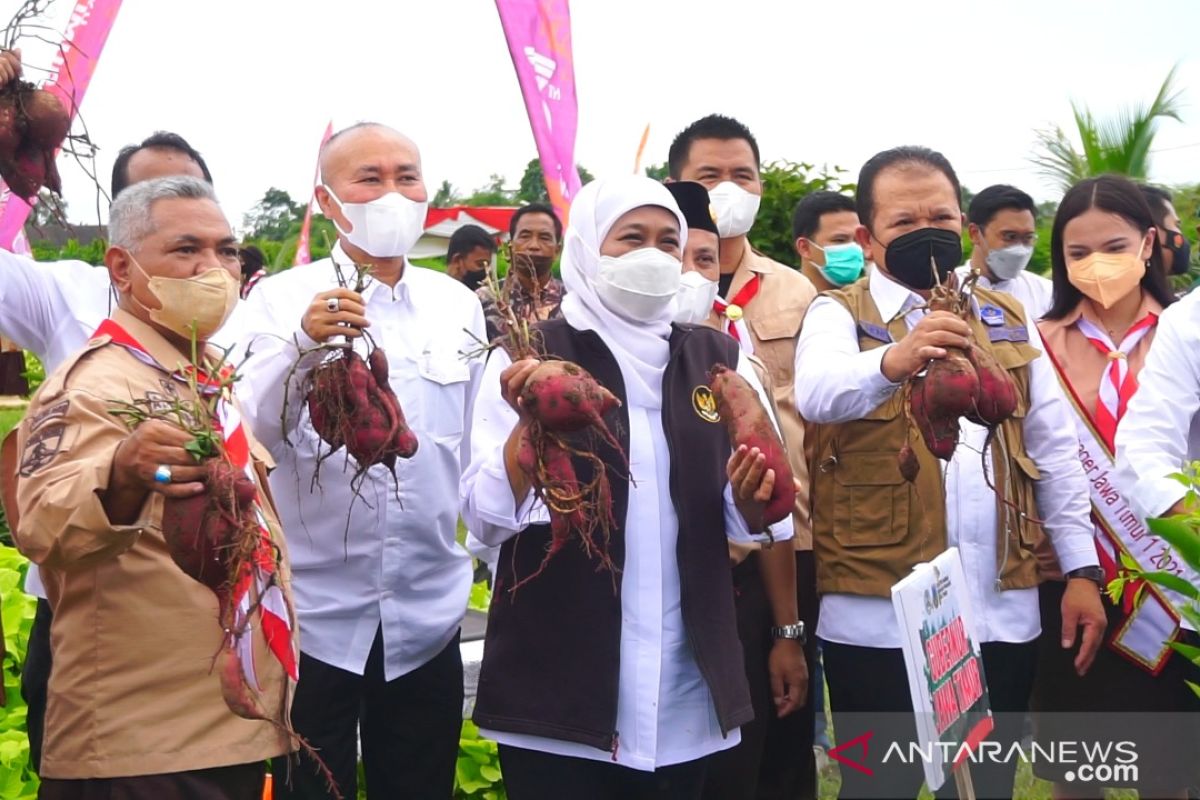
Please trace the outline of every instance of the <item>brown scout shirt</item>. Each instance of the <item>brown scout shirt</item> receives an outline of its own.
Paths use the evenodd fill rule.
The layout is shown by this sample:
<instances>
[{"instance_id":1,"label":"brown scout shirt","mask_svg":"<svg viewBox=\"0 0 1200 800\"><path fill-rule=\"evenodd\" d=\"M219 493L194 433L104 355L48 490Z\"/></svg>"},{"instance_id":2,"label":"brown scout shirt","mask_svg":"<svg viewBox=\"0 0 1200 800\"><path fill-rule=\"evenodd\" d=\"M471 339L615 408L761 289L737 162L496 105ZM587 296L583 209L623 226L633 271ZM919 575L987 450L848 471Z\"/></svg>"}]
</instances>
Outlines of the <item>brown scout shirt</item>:
<instances>
[{"instance_id":1,"label":"brown scout shirt","mask_svg":"<svg viewBox=\"0 0 1200 800\"><path fill-rule=\"evenodd\" d=\"M55 663L50 680L41 775L59 779L122 777L183 771L256 762L291 751L290 742L272 724L238 718L226 706L212 662L222 643L216 595L173 563L161 531L162 495L153 492L133 525L112 525L97 495L108 487L114 451L130 434L123 422L109 413L115 401L162 400L191 392L186 384L143 362L105 336L96 338L48 378L33 399L19 430L20 473L17 496L21 517L15 537L19 550L40 566L54 616L50 634ZM280 664L255 635L255 661L263 706L271 714L290 701L291 688ZM149 326L119 309L113 316L158 362L173 369L186 363L177 350ZM279 579L291 610L290 574L285 543L267 488L264 450L251 438L258 484L273 539L283 553Z\"/></svg>"},{"instance_id":2,"label":"brown scout shirt","mask_svg":"<svg viewBox=\"0 0 1200 800\"><path fill-rule=\"evenodd\" d=\"M753 342L754 355L766 365L782 431L794 475L801 485L793 515L795 530L794 546L798 550L812 550L812 541L808 467L805 456L804 423L796 409L794 385L795 352L802 320L816 292L811 283L798 272L755 251L747 244L741 261L736 269L727 297L733 297L755 274L759 274L761 282L758 292L743 310ZM708 323L716 328L721 325L720 317L713 311Z\"/></svg>"}]
</instances>

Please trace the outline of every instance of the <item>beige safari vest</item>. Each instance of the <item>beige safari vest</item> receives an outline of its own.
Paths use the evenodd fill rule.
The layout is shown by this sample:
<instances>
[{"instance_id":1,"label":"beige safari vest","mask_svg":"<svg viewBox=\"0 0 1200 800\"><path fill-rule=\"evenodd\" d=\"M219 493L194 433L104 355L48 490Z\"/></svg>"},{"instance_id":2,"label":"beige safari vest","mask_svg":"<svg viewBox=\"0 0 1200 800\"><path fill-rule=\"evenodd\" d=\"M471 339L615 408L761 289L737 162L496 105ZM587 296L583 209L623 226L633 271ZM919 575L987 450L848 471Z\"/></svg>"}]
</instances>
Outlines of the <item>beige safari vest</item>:
<instances>
[{"instance_id":1,"label":"beige safari vest","mask_svg":"<svg viewBox=\"0 0 1200 800\"><path fill-rule=\"evenodd\" d=\"M812 461L813 530L819 592L889 597L891 586L907 575L915 564L931 559L947 548L944 484L940 462L925 446L915 427L911 433L903 411L902 391L898 391L862 419L840 424L810 425L814 441ZM1020 512L997 499L997 562L1002 565L997 581L1000 589L1031 588L1039 583L1033 547L1039 533L1033 484L1041 475L1023 447L1023 420L1029 408L1029 363L1041 353L1029 345L1025 319L1019 302L1006 295L976 288L974 294L980 308L997 308L1003 313L1003 325L985 325L977 316L969 320L977 342L992 353L1018 385L1018 407L1013 417L1000 426L992 442L992 474ZM869 350L900 340L909 332L902 316L885 325L863 279L848 287L827 294L848 308L856 323L861 351ZM912 445L921 469L911 485L900 475L897 454L907 440ZM991 492L985 484L976 490Z\"/></svg>"}]
</instances>

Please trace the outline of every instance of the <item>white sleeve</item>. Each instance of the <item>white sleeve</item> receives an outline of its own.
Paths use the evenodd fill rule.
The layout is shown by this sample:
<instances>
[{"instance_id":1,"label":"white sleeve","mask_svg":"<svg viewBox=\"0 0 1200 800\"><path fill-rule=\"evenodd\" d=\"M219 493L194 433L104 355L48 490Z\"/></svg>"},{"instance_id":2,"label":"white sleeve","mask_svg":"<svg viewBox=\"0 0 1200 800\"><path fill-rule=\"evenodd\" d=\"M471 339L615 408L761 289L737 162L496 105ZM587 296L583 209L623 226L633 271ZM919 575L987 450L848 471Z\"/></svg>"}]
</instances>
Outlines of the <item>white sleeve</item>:
<instances>
[{"instance_id":1,"label":"white sleeve","mask_svg":"<svg viewBox=\"0 0 1200 800\"><path fill-rule=\"evenodd\" d=\"M0 334L44 360L62 321L82 316L70 306L68 290L74 283L76 290L92 284L90 273L98 269L83 262L71 261L40 263L26 257L0 249Z\"/></svg>"},{"instance_id":2,"label":"white sleeve","mask_svg":"<svg viewBox=\"0 0 1200 800\"><path fill-rule=\"evenodd\" d=\"M1079 444L1071 410L1048 356L1040 355L1029 364L1030 408L1024 420L1023 431L1026 450L1042 477L1034 484L1038 511L1064 574L1080 567L1097 565L1087 481L1078 456ZM1028 324L1031 345L1045 353L1046 347L1035 324Z\"/></svg>"},{"instance_id":3,"label":"white sleeve","mask_svg":"<svg viewBox=\"0 0 1200 800\"><path fill-rule=\"evenodd\" d=\"M501 395L500 375L512 362L506 352L499 348L492 351L482 371L474 404L470 432L470 459L460 481L459 491L461 512L466 528L483 544L492 547L498 546L531 524L549 522L549 513L531 491L519 505L515 502L505 463L504 446L518 421L517 415Z\"/></svg>"},{"instance_id":4,"label":"white sleeve","mask_svg":"<svg viewBox=\"0 0 1200 800\"><path fill-rule=\"evenodd\" d=\"M1118 480L1143 517L1160 517L1186 495L1186 487L1170 475L1181 472L1189 460L1188 439L1192 422L1200 408L1200 343L1195 332L1200 321L1200 295L1192 295L1166 310L1160 318L1150 350L1138 377L1138 386L1118 427L1116 438Z\"/></svg>"},{"instance_id":5,"label":"white sleeve","mask_svg":"<svg viewBox=\"0 0 1200 800\"><path fill-rule=\"evenodd\" d=\"M747 544L759 544L774 540L786 540L794 537L794 525L790 514L782 520L769 526L769 531L753 535L734 502L731 484L726 482L724 492L724 514L727 538L733 542ZM755 372L749 359L743 358L739 356L736 372L749 382L758 395L782 441L777 415L773 399L767 394Z\"/></svg>"},{"instance_id":6,"label":"white sleeve","mask_svg":"<svg viewBox=\"0 0 1200 800\"><path fill-rule=\"evenodd\" d=\"M243 415L257 439L279 460L284 455L285 436L290 437L296 430L304 403L303 387L309 371L320 362L324 352L310 352L301 359L301 352L310 350L318 345L301 328L303 308L295 308L279 290L280 286L266 282L257 287L247 300L241 302L232 323L238 341L231 353L231 363L237 366L240 377L235 389ZM288 410L287 420L283 419L285 400Z\"/></svg>"},{"instance_id":7,"label":"white sleeve","mask_svg":"<svg viewBox=\"0 0 1200 800\"><path fill-rule=\"evenodd\" d=\"M848 310L834 299L819 296L810 306L804 319L795 355L795 392L797 407L802 418L815 423L834 424L862 418L890 397L901 386L888 380L881 371L881 362L890 345L866 351L860 350L855 322Z\"/></svg>"},{"instance_id":8,"label":"white sleeve","mask_svg":"<svg viewBox=\"0 0 1200 800\"><path fill-rule=\"evenodd\" d=\"M464 405L464 421L463 434L460 444L460 463L462 470L466 469L472 458L471 442L475 404L486 365L486 354L472 355L468 362L470 373L470 381L467 393L467 401ZM483 346L479 343L487 340L485 322L481 304L475 301L472 305L472 314L470 323L464 331L463 355Z\"/></svg>"}]
</instances>

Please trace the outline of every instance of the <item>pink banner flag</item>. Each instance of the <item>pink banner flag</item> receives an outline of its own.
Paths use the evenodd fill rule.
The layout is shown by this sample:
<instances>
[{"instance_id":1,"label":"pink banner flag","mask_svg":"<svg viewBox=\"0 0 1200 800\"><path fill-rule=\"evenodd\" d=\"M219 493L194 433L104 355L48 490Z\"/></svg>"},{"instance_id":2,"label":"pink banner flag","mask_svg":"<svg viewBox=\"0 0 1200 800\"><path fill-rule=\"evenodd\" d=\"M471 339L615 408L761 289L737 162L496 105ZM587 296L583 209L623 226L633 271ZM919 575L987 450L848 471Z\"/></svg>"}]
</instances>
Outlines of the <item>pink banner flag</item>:
<instances>
[{"instance_id":1,"label":"pink banner flag","mask_svg":"<svg viewBox=\"0 0 1200 800\"><path fill-rule=\"evenodd\" d=\"M311 235L311 224L313 205L313 198L311 190L304 220L298 241L296 254L294 259L293 266L311 263L310 241ZM332 136L333 132L332 120L327 126L318 151L318 158L314 173L313 184L315 188L319 176L320 151Z\"/></svg>"},{"instance_id":2,"label":"pink banner flag","mask_svg":"<svg viewBox=\"0 0 1200 800\"><path fill-rule=\"evenodd\" d=\"M581 186L574 156L578 112L571 42L568 0L495 0L522 91L551 202L565 224L571 202Z\"/></svg>"},{"instance_id":3,"label":"pink banner flag","mask_svg":"<svg viewBox=\"0 0 1200 800\"><path fill-rule=\"evenodd\" d=\"M50 73L42 87L59 97L73 120L77 114L103 48L121 5L121 0L78 0L69 18L64 31L63 42L56 55ZM14 194L0 180L0 247L15 252L28 253L29 249L23 233L23 227L32 207Z\"/></svg>"}]
</instances>

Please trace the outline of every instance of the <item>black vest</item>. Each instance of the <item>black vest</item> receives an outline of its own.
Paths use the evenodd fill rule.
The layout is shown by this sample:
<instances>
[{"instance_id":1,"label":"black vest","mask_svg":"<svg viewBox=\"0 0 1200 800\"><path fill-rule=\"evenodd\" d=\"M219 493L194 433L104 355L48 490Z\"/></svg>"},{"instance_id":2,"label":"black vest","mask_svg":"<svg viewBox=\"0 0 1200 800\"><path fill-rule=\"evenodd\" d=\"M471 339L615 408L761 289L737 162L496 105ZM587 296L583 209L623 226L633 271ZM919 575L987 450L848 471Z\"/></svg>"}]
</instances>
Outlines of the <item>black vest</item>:
<instances>
[{"instance_id":1,"label":"black vest","mask_svg":"<svg viewBox=\"0 0 1200 800\"><path fill-rule=\"evenodd\" d=\"M621 625L621 576L599 568L573 539L553 557L543 572L511 594L510 586L538 569L550 540L549 525L532 525L504 543L500 553L473 718L480 727L580 743L611 751L618 746L617 716ZM706 327L675 325L670 340L670 357L663 378L663 423L670 455L670 494L678 519L677 553L683 623L698 667L711 693L718 720L724 733L751 721L753 714L737 630L724 518L725 465L732 450L723 425L702 419L693 396L697 388L708 384L707 372L716 362L735 367L740 353L733 339ZM624 402L624 383L616 360L595 331L576 331L561 319L539 324L546 353L576 362ZM609 472L616 524L608 550L618 571L624 564L629 485L626 465L610 446L595 448ZM629 450L628 412L624 405L606 420L628 454ZM591 479L588 465L576 459L575 466L581 482Z\"/></svg>"}]
</instances>

